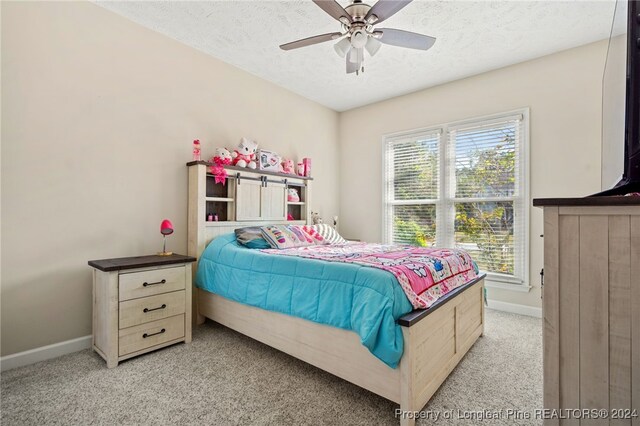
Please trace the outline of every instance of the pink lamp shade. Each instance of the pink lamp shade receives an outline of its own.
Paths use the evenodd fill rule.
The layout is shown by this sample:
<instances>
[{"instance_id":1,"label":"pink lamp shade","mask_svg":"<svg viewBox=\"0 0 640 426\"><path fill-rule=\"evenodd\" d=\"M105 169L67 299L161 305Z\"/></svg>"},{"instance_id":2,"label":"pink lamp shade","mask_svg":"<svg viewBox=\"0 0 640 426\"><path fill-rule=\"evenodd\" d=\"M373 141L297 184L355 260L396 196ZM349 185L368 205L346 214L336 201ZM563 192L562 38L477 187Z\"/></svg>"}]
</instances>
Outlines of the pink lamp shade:
<instances>
[{"instance_id":1,"label":"pink lamp shade","mask_svg":"<svg viewBox=\"0 0 640 426\"><path fill-rule=\"evenodd\" d=\"M174 231L173 226L170 220L166 219L161 222L160 229L160 231L163 236L163 251L158 253L158 255L163 256L168 256L172 255L172 252L170 252L166 251L166 237L167 235L171 235Z\"/></svg>"},{"instance_id":2,"label":"pink lamp shade","mask_svg":"<svg viewBox=\"0 0 640 426\"><path fill-rule=\"evenodd\" d=\"M166 219L161 222L160 231L162 235L168 235L172 234L174 230L171 221L167 219Z\"/></svg>"}]
</instances>

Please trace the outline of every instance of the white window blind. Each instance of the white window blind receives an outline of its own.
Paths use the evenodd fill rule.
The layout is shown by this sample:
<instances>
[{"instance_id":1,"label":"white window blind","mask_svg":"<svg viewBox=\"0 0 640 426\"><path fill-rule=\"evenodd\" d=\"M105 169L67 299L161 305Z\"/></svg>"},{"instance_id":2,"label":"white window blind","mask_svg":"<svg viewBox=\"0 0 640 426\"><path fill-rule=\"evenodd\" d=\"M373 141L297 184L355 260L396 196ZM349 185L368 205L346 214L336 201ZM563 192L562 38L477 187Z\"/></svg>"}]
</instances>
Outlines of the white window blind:
<instances>
[{"instance_id":1,"label":"white window blind","mask_svg":"<svg viewBox=\"0 0 640 426\"><path fill-rule=\"evenodd\" d=\"M392 139L386 144L386 150L387 204L387 240L396 243L404 243L433 246L436 242L436 206L440 197L440 131L428 131L409 136Z\"/></svg>"},{"instance_id":2,"label":"white window blind","mask_svg":"<svg viewBox=\"0 0 640 426\"><path fill-rule=\"evenodd\" d=\"M481 122L459 127L450 127L448 134L449 170L451 183L448 198L454 211L453 230L453 246L467 250L477 263L480 269L489 272L524 279L524 206L522 198L524 181L520 155L524 122L521 114L487 122Z\"/></svg>"},{"instance_id":3,"label":"white window blind","mask_svg":"<svg viewBox=\"0 0 640 426\"><path fill-rule=\"evenodd\" d=\"M495 117L445 125L437 131L423 132L385 139L385 174L386 178L385 223L385 241L426 246L457 247L468 251L482 270L492 275L495 279L523 283L526 275L526 211L527 213L524 150L526 126L524 113Z\"/></svg>"}]
</instances>

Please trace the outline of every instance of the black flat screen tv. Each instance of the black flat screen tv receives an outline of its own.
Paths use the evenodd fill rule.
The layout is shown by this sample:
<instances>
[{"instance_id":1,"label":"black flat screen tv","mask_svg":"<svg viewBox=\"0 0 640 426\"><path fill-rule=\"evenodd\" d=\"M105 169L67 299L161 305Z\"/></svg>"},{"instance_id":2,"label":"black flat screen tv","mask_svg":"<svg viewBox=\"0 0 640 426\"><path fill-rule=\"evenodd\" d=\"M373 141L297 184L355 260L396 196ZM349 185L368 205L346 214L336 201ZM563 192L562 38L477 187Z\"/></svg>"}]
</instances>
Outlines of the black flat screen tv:
<instances>
[{"instance_id":1,"label":"black flat screen tv","mask_svg":"<svg viewBox=\"0 0 640 426\"><path fill-rule=\"evenodd\" d=\"M624 27L619 31L620 23L614 18L608 52L607 63L603 80L603 176L605 172L605 160L609 149L619 157L617 150L620 144L624 144L622 167L622 175L619 181L611 188L599 193L593 196L607 196L624 195L640 192L640 1L630 0L624 4L624 0L619 0L616 8L618 20L626 18L626 41L624 37ZM626 48L626 67L619 66L626 75L625 81L620 80L620 86L624 85L624 107L620 107L620 120L615 119L615 102L621 102L621 93L617 95L615 85L608 81L609 76L616 73L616 43ZM607 105L607 96L617 96L617 100ZM615 167L615 159L609 161L608 168ZM624 134L619 129L622 125L622 114L624 118ZM604 131L608 125L613 128L613 132ZM620 134L620 138L615 137L616 131ZM619 13L626 8L626 14ZM625 51L618 48L618 52Z\"/></svg>"}]
</instances>

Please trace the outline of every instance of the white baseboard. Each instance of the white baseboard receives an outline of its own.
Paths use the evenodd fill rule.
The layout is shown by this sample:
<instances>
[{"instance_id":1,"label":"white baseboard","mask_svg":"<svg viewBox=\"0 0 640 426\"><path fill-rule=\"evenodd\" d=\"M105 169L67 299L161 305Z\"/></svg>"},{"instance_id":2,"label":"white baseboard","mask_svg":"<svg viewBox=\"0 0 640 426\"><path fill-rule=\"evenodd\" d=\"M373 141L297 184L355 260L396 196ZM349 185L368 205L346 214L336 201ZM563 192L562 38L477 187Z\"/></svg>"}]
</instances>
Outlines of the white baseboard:
<instances>
[{"instance_id":1,"label":"white baseboard","mask_svg":"<svg viewBox=\"0 0 640 426\"><path fill-rule=\"evenodd\" d=\"M0 358L0 371L4 371L42 361L54 358L71 353L90 348L92 343L92 335L82 337L41 347L18 353L6 356Z\"/></svg>"},{"instance_id":2,"label":"white baseboard","mask_svg":"<svg viewBox=\"0 0 640 426\"><path fill-rule=\"evenodd\" d=\"M511 303L488 299L488 308L490 309L534 317L542 318L542 309L538 307L531 306Z\"/></svg>"}]
</instances>

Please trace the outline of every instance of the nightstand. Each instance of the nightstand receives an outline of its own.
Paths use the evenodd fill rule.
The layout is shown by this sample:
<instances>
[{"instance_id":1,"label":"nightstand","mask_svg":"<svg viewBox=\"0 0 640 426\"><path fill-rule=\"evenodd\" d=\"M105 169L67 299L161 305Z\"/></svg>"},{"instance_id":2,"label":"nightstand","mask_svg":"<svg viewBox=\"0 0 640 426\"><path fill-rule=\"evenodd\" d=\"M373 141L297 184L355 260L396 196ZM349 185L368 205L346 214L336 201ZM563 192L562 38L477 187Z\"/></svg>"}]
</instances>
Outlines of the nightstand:
<instances>
[{"instance_id":1,"label":"nightstand","mask_svg":"<svg viewBox=\"0 0 640 426\"><path fill-rule=\"evenodd\" d=\"M93 269L93 349L107 361L108 368L115 368L120 361L167 346L180 342L191 342L191 291L192 287L191 276L192 262L197 260L192 257L174 254L169 256L148 256L95 260L87 262Z\"/></svg>"}]
</instances>

